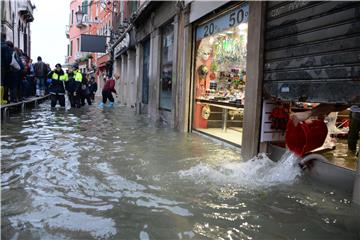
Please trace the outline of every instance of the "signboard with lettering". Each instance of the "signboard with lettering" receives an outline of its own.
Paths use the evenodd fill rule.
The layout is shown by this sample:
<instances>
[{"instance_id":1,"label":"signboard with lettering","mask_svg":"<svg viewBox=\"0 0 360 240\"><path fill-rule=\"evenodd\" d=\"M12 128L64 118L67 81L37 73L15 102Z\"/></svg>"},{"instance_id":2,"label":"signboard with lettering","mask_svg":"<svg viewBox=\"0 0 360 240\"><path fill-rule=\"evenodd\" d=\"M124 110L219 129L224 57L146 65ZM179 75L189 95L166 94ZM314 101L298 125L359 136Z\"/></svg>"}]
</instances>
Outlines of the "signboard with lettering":
<instances>
[{"instance_id":1,"label":"signboard with lettering","mask_svg":"<svg viewBox=\"0 0 360 240\"><path fill-rule=\"evenodd\" d=\"M135 32L134 30L130 30L130 31L125 33L124 37L122 39L114 48L114 54L115 58L118 58L122 54L129 49L134 49L135 47Z\"/></svg>"},{"instance_id":2,"label":"signboard with lettering","mask_svg":"<svg viewBox=\"0 0 360 240\"><path fill-rule=\"evenodd\" d=\"M201 39L212 35L218 33L235 26L239 25L239 24L248 22L249 9L249 5L248 4L244 4L230 11L225 14L218 17L196 28L196 40L200 40Z\"/></svg>"},{"instance_id":3,"label":"signboard with lettering","mask_svg":"<svg viewBox=\"0 0 360 240\"><path fill-rule=\"evenodd\" d=\"M123 49L127 49L129 47L130 41L130 37L129 33L126 33L125 36L120 42L114 49L114 55L116 56L120 54L120 53Z\"/></svg>"}]
</instances>

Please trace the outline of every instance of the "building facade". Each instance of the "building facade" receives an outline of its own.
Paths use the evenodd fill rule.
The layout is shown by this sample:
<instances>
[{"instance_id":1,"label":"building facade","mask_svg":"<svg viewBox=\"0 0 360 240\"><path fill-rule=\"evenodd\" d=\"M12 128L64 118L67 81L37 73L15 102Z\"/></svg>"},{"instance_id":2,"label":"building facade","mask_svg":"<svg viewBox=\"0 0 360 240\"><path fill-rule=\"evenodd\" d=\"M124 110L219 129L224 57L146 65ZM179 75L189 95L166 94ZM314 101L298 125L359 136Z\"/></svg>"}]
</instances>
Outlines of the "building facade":
<instances>
[{"instance_id":1,"label":"building facade","mask_svg":"<svg viewBox=\"0 0 360 240\"><path fill-rule=\"evenodd\" d=\"M98 1L76 0L72 0L70 3L70 10L69 23L66 27L66 35L69 40L67 55L65 59L65 65L69 66L75 63L79 64L79 69L84 73L93 74L96 78L100 90L103 84L103 80L108 73L109 69L107 66L110 59L110 52L108 47L105 52L98 53L90 52L85 52L81 50L81 35L103 36L107 39L105 45L110 46L113 12L113 8L116 3L114 2L108 2L97 0ZM80 19L77 13L81 12Z\"/></svg>"},{"instance_id":2,"label":"building facade","mask_svg":"<svg viewBox=\"0 0 360 240\"><path fill-rule=\"evenodd\" d=\"M12 41L15 47L22 49L28 56L31 56L31 29L30 24L34 21L33 12L36 6L32 5L30 0L15 1L14 0L10 1L1 1L1 32L6 34L6 40Z\"/></svg>"},{"instance_id":3,"label":"building facade","mask_svg":"<svg viewBox=\"0 0 360 240\"><path fill-rule=\"evenodd\" d=\"M121 24L125 29L113 46L114 62L113 68L115 72L120 74L119 90L121 103L132 108L140 114L148 114L153 121L157 121L181 131L196 131L242 147L244 153L254 154L258 149L259 135L259 128L254 120L256 116L260 119L261 99L261 81L259 73L260 37L260 31L248 33L250 26L254 29L261 29L259 17L249 17L260 13L262 5L258 3L181 1L175 2L166 2L144 1L138 3L137 7L130 8L123 8L125 19ZM227 104L222 101L208 101L223 98L228 93L232 95L232 102ZM247 141L243 143L242 139L250 134L254 142ZM206 110L211 112L210 116L206 116ZM245 81L252 78L251 82ZM248 55L250 49L252 54ZM249 38L253 38L250 43Z\"/></svg>"},{"instance_id":4,"label":"building facade","mask_svg":"<svg viewBox=\"0 0 360 240\"><path fill-rule=\"evenodd\" d=\"M137 113L146 114L153 120L185 132L197 132L240 147L243 159L249 159L260 152L270 153L274 160L280 158L274 152L275 146L285 149L285 138L286 122L291 111L302 111L306 108L298 107L325 103L351 105L360 105L360 61L358 57L360 49L359 33L360 29L359 12L359 4L355 2L313 2L303 1L285 2L185 1L167 2L145 1L138 4L137 9L126 23L126 29L113 46L114 56L114 71L120 73L121 79L120 89L121 103L135 109ZM271 115L277 111L281 111L280 117ZM348 180L347 186L352 186L352 182Z\"/></svg>"}]
</instances>

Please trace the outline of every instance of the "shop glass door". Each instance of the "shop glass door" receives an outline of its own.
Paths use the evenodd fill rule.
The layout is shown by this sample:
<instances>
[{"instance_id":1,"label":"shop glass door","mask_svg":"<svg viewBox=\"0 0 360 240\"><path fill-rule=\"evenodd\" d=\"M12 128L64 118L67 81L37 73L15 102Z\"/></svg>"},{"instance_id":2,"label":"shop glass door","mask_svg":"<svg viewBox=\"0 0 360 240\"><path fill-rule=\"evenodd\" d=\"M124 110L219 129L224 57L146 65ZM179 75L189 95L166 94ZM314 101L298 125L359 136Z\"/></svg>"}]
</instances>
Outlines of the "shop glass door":
<instances>
[{"instance_id":1,"label":"shop glass door","mask_svg":"<svg viewBox=\"0 0 360 240\"><path fill-rule=\"evenodd\" d=\"M194 129L221 139L241 146L242 136L242 126L245 94L246 74L246 68L248 21L248 4L242 4L211 20L204 23L196 28L194 84L193 130Z\"/></svg>"}]
</instances>

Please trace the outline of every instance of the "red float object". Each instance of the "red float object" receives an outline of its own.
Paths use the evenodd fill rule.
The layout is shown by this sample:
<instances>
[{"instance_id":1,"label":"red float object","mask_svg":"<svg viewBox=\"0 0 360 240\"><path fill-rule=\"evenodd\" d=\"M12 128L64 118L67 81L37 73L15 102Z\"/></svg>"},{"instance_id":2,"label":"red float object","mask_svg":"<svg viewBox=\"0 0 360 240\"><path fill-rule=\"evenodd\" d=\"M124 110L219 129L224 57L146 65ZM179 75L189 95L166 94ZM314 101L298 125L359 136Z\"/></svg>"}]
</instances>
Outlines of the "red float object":
<instances>
[{"instance_id":1,"label":"red float object","mask_svg":"<svg viewBox=\"0 0 360 240\"><path fill-rule=\"evenodd\" d=\"M287 126L285 140L287 146L289 150L293 152L297 155L302 157L307 153L313 150L322 146L326 138L328 131L326 124L323 120L316 120L301 122L295 126L292 120L293 119L289 119Z\"/></svg>"}]
</instances>

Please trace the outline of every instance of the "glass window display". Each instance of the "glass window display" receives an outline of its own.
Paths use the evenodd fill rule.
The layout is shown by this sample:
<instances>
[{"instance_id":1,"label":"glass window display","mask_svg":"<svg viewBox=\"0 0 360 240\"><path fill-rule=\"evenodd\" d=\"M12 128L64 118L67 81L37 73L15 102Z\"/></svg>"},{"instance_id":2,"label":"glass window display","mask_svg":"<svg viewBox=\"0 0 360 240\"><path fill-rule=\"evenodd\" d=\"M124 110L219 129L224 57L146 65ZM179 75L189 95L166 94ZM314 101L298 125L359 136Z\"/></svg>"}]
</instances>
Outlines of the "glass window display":
<instances>
[{"instance_id":1,"label":"glass window display","mask_svg":"<svg viewBox=\"0 0 360 240\"><path fill-rule=\"evenodd\" d=\"M245 95L245 85L247 80L246 73L247 39L248 26L246 17L247 15L247 8L242 6L212 21L205 26L198 26L195 55L194 84L194 96L195 100L193 120L193 128L229 141L241 145L241 139L243 110ZM223 22L228 19L229 20L228 27L224 29ZM242 23L235 25L236 21L232 17L241 16L237 19ZM203 36L199 38L198 35L199 31ZM200 27L206 29L201 32ZM206 30L214 28L215 31ZM226 136L232 134L231 138Z\"/></svg>"},{"instance_id":2,"label":"glass window display","mask_svg":"<svg viewBox=\"0 0 360 240\"><path fill-rule=\"evenodd\" d=\"M170 23L162 28L162 32L161 63L161 73L160 96L160 109L168 110L171 111L172 107L172 91L173 59L174 27L173 23Z\"/></svg>"}]
</instances>

